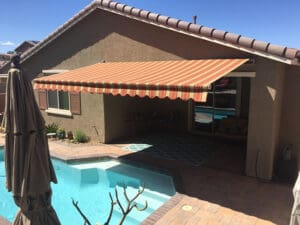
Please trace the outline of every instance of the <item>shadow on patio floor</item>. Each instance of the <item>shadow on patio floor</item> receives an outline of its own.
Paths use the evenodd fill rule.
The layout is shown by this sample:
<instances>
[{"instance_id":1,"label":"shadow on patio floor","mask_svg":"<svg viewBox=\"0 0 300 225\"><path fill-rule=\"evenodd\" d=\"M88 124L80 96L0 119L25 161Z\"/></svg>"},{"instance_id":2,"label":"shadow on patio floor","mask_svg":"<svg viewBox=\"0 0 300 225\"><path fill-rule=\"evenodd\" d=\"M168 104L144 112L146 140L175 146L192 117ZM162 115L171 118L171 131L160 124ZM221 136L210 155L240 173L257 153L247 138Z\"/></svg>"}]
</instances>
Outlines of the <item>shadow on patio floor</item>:
<instances>
[{"instance_id":1,"label":"shadow on patio floor","mask_svg":"<svg viewBox=\"0 0 300 225\"><path fill-rule=\"evenodd\" d=\"M229 208L246 214L270 221L276 224L283 225L288 225L293 201L292 194L292 186L273 182L262 182L257 179L244 176L245 153L243 145L234 145L224 142L219 142L211 143L212 140L189 136L175 136L169 134L158 139L156 135L147 138L147 144L154 146L119 158L125 159L156 167L170 172L175 179L176 187L178 192ZM199 161L196 156L192 155L192 160L185 156L188 148L194 148L188 151L196 155L199 150L201 155L205 155L201 159L199 164L194 163ZM138 143L145 143L145 137L127 141L127 144ZM160 154L157 148L167 148L168 157ZM187 143L185 147L178 151L178 146L184 146L184 143ZM125 146L127 145L119 141L116 145ZM175 157L169 157L173 154L180 154ZM216 148L209 153L208 149ZM206 154L201 154L202 148ZM176 148L176 151L172 151L171 148ZM160 140L160 143L154 140ZM178 139L181 144L178 145Z\"/></svg>"}]
</instances>

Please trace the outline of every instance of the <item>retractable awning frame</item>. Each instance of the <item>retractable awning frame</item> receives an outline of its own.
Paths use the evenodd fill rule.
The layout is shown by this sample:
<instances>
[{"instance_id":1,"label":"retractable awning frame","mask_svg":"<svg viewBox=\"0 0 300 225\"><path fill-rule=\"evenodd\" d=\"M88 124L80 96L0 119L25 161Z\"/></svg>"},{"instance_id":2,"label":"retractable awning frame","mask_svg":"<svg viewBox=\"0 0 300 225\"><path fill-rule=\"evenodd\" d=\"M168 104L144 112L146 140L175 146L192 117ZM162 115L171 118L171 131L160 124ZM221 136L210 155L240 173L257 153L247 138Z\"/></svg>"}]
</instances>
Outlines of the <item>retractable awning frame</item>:
<instances>
[{"instance_id":1,"label":"retractable awning frame","mask_svg":"<svg viewBox=\"0 0 300 225\"><path fill-rule=\"evenodd\" d=\"M153 97L174 99L179 98L183 100L187 100L192 99L197 102L202 102L206 101L208 88L212 83L226 75L248 61L248 59L206 59L204 60L189 60L167 61L137 62L122 62L100 63L61 73L50 76L47 76L35 79L35 89L57 90L59 91L99 93L126 96L124 95L155 98Z\"/></svg>"}]
</instances>

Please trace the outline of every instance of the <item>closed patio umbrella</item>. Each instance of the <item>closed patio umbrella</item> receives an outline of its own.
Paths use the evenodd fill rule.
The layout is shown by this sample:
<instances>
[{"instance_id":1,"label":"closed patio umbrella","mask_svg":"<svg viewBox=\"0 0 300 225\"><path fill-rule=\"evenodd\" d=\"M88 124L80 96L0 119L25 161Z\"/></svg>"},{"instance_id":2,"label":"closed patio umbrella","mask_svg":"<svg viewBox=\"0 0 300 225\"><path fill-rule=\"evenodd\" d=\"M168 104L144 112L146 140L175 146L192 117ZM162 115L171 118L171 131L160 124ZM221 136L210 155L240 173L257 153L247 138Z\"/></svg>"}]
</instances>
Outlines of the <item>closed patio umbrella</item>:
<instances>
[{"instance_id":1,"label":"closed patio umbrella","mask_svg":"<svg viewBox=\"0 0 300 225\"><path fill-rule=\"evenodd\" d=\"M6 136L5 141L5 150L6 182L8 191L12 192L14 200L20 209L15 218L14 225L59 225L60 223L54 210L51 205L51 191L50 182L57 182L54 170L50 158L47 139L45 131L45 123L35 100L33 89L30 81L23 76L19 67L20 56L13 56L12 63L8 78L6 96L5 123L5 130Z\"/></svg>"}]
</instances>

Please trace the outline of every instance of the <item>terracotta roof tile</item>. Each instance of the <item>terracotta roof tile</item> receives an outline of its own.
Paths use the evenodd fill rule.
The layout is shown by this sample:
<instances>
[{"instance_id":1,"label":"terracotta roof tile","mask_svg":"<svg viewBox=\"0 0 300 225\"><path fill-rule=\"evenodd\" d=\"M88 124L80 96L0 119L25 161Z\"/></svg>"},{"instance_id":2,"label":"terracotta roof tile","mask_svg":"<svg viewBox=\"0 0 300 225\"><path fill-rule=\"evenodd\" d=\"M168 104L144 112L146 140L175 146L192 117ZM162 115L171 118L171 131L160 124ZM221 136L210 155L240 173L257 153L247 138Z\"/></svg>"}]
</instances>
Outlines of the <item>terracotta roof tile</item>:
<instances>
[{"instance_id":1,"label":"terracotta roof tile","mask_svg":"<svg viewBox=\"0 0 300 225\"><path fill-rule=\"evenodd\" d=\"M128 14L131 14L133 7L129 6L125 6L124 8L124 12Z\"/></svg>"},{"instance_id":2,"label":"terracotta roof tile","mask_svg":"<svg viewBox=\"0 0 300 225\"><path fill-rule=\"evenodd\" d=\"M188 29L191 24L191 23L184 21L179 21L178 26L179 29L188 30Z\"/></svg>"},{"instance_id":3,"label":"terracotta roof tile","mask_svg":"<svg viewBox=\"0 0 300 225\"><path fill-rule=\"evenodd\" d=\"M238 43L239 39L241 36L241 35L233 33L226 33L224 39L224 40L230 42L228 43L232 43L234 44Z\"/></svg>"},{"instance_id":4,"label":"terracotta roof tile","mask_svg":"<svg viewBox=\"0 0 300 225\"><path fill-rule=\"evenodd\" d=\"M212 36L212 32L215 30L212 28L211 28L203 26L200 31L200 34L205 36L210 37Z\"/></svg>"},{"instance_id":5,"label":"terracotta roof tile","mask_svg":"<svg viewBox=\"0 0 300 225\"><path fill-rule=\"evenodd\" d=\"M221 30L214 30L212 34L213 37L219 39L224 40L226 33L228 33L228 32Z\"/></svg>"},{"instance_id":6,"label":"terracotta roof tile","mask_svg":"<svg viewBox=\"0 0 300 225\"><path fill-rule=\"evenodd\" d=\"M139 17L142 10L137 8L133 8L131 12L132 15L134 16L138 16Z\"/></svg>"},{"instance_id":7,"label":"terracotta roof tile","mask_svg":"<svg viewBox=\"0 0 300 225\"><path fill-rule=\"evenodd\" d=\"M193 33L199 34L200 32L201 26L197 24L192 24L190 25L188 30Z\"/></svg>"},{"instance_id":8,"label":"terracotta roof tile","mask_svg":"<svg viewBox=\"0 0 300 225\"><path fill-rule=\"evenodd\" d=\"M117 3L116 7L114 8L116 9L122 12L123 12L124 9L126 5L125 4Z\"/></svg>"},{"instance_id":9,"label":"terracotta roof tile","mask_svg":"<svg viewBox=\"0 0 300 225\"><path fill-rule=\"evenodd\" d=\"M257 40L256 39L253 43L252 49L253 48L256 50L262 51L266 51L269 44L269 43Z\"/></svg>"},{"instance_id":10,"label":"terracotta roof tile","mask_svg":"<svg viewBox=\"0 0 300 225\"><path fill-rule=\"evenodd\" d=\"M158 20L159 14L153 13L151 13L148 15L148 19L154 22L157 22Z\"/></svg>"},{"instance_id":11,"label":"terracotta roof tile","mask_svg":"<svg viewBox=\"0 0 300 225\"><path fill-rule=\"evenodd\" d=\"M134 16L138 20L145 22L157 23L159 25L178 29L178 30L193 34L199 35L200 39L204 37L210 39L211 37L211 41L219 40L225 44L232 44L232 47L241 47L240 51L247 51L254 54L258 54L258 52L268 58L269 54L280 57L276 59L284 62L288 62L284 59L291 59L291 63L300 64L300 50L283 46L279 46L275 45L236 34L203 26L198 25L161 15L144 10L142 10L109 0L94 0L91 4L86 7L51 34L43 41L38 44L29 51L23 54L22 57L25 60L36 52L38 51L58 36L65 30L72 26L74 22L79 21L81 17L100 7L105 10L115 11L120 14L126 16Z\"/></svg>"},{"instance_id":12,"label":"terracotta roof tile","mask_svg":"<svg viewBox=\"0 0 300 225\"><path fill-rule=\"evenodd\" d=\"M179 20L175 18L169 18L167 22L167 25L171 27L177 28L178 26L178 24L180 20Z\"/></svg>"},{"instance_id":13,"label":"terracotta roof tile","mask_svg":"<svg viewBox=\"0 0 300 225\"><path fill-rule=\"evenodd\" d=\"M102 6L104 6L108 7L111 1L112 0L102 0L101 2Z\"/></svg>"},{"instance_id":14,"label":"terracotta roof tile","mask_svg":"<svg viewBox=\"0 0 300 225\"><path fill-rule=\"evenodd\" d=\"M287 47L281 46L270 44L268 47L268 51L270 54L279 55L284 55L284 54L286 51Z\"/></svg>"},{"instance_id":15,"label":"terracotta roof tile","mask_svg":"<svg viewBox=\"0 0 300 225\"><path fill-rule=\"evenodd\" d=\"M238 42L237 43L242 46L244 47L251 48L253 47L253 43L255 40L255 39L242 36L238 39Z\"/></svg>"},{"instance_id":16,"label":"terracotta roof tile","mask_svg":"<svg viewBox=\"0 0 300 225\"><path fill-rule=\"evenodd\" d=\"M112 0L109 4L109 8L115 9L117 4L119 3L115 2L112 2Z\"/></svg>"},{"instance_id":17,"label":"terracotta roof tile","mask_svg":"<svg viewBox=\"0 0 300 225\"><path fill-rule=\"evenodd\" d=\"M140 17L145 18L143 19L148 19L148 14L149 16L150 12L146 10L142 10L140 13Z\"/></svg>"},{"instance_id":18,"label":"terracotta roof tile","mask_svg":"<svg viewBox=\"0 0 300 225\"><path fill-rule=\"evenodd\" d=\"M159 23L167 25L167 24L169 17L161 15L158 17L158 21Z\"/></svg>"},{"instance_id":19,"label":"terracotta roof tile","mask_svg":"<svg viewBox=\"0 0 300 225\"><path fill-rule=\"evenodd\" d=\"M292 58L297 57L297 53L299 56L299 50L294 48L287 48L285 52L285 56L288 58Z\"/></svg>"}]
</instances>

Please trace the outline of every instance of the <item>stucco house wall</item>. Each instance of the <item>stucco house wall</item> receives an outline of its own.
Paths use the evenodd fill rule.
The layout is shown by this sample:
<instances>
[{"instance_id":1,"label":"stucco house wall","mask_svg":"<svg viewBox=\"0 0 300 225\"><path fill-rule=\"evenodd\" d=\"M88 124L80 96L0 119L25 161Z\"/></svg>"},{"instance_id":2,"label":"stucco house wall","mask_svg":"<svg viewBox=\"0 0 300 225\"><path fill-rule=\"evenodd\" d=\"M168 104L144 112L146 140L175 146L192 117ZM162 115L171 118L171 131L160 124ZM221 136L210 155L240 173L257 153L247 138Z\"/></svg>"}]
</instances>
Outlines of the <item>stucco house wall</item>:
<instances>
[{"instance_id":1,"label":"stucco house wall","mask_svg":"<svg viewBox=\"0 0 300 225\"><path fill-rule=\"evenodd\" d=\"M77 115L73 114L71 117L46 113L45 111L42 111L42 114L47 124L55 123L66 130L66 132L70 131L74 132L76 129L80 129L86 132L87 135L94 141L103 143L105 140L104 114L103 105L103 95L94 94L86 93L81 93L81 114Z\"/></svg>"},{"instance_id":2,"label":"stucco house wall","mask_svg":"<svg viewBox=\"0 0 300 225\"><path fill-rule=\"evenodd\" d=\"M124 97L119 96L105 95L104 98L105 122L105 138L108 143L126 136L135 136L154 129L157 132L161 132L172 129L172 131L185 132L187 131L188 111L187 101L163 99L154 98L156 99L133 97L135 98L126 96Z\"/></svg>"},{"instance_id":3,"label":"stucco house wall","mask_svg":"<svg viewBox=\"0 0 300 225\"><path fill-rule=\"evenodd\" d=\"M251 176L258 177L268 180L272 178L273 174L274 162L276 154L279 150L279 138L281 126L282 103L285 77L285 65L268 59L257 57L255 65L256 77L251 80L250 102L248 131L246 173Z\"/></svg>"},{"instance_id":4,"label":"stucco house wall","mask_svg":"<svg viewBox=\"0 0 300 225\"><path fill-rule=\"evenodd\" d=\"M298 168L299 170L300 156L300 103L299 99L300 95L299 93L300 87L300 66L285 66L286 77L285 78L286 80L284 90L283 102L281 122L282 126L280 132L280 146L282 150L286 146L291 144L293 153L297 159L298 163Z\"/></svg>"}]
</instances>

